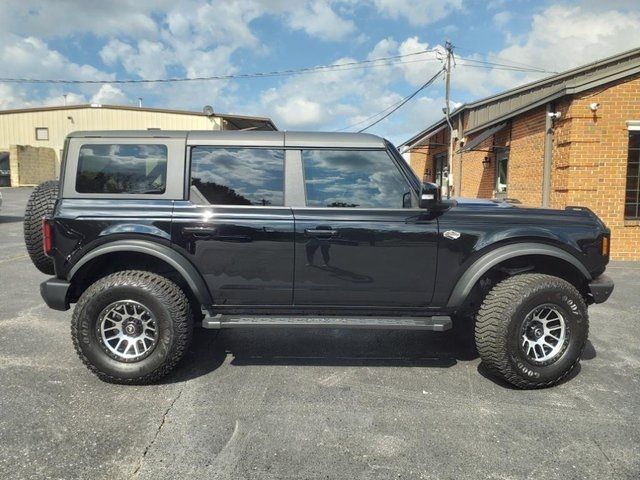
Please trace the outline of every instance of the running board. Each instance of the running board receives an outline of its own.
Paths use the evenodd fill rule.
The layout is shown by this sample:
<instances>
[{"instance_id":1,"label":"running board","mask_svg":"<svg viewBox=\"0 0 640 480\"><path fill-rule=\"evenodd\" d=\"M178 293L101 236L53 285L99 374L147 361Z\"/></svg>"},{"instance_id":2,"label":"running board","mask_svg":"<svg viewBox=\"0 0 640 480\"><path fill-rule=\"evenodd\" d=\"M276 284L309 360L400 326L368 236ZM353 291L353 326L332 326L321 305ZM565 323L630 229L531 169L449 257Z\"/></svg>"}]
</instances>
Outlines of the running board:
<instances>
[{"instance_id":1,"label":"running board","mask_svg":"<svg viewBox=\"0 0 640 480\"><path fill-rule=\"evenodd\" d=\"M206 329L269 327L275 328L280 327L343 328L388 329L416 330L443 331L449 330L452 326L452 319L448 316L416 317L357 317L321 316L253 316L229 315L218 314L214 316L206 316L201 324Z\"/></svg>"}]
</instances>

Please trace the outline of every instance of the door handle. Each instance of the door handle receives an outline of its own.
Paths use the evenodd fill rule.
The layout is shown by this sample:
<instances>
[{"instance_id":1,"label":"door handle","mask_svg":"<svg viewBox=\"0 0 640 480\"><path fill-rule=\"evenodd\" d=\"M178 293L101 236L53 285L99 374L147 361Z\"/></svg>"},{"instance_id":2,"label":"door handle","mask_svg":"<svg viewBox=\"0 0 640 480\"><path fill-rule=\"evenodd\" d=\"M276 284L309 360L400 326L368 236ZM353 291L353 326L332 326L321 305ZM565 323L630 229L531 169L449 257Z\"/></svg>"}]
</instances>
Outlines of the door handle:
<instances>
[{"instance_id":1,"label":"door handle","mask_svg":"<svg viewBox=\"0 0 640 480\"><path fill-rule=\"evenodd\" d=\"M313 237L331 237L339 235L337 230L327 229L305 229L304 232L306 236Z\"/></svg>"},{"instance_id":2,"label":"door handle","mask_svg":"<svg viewBox=\"0 0 640 480\"><path fill-rule=\"evenodd\" d=\"M208 238L217 235L217 229L209 227L183 227L181 232L185 235L191 236L195 238Z\"/></svg>"}]
</instances>

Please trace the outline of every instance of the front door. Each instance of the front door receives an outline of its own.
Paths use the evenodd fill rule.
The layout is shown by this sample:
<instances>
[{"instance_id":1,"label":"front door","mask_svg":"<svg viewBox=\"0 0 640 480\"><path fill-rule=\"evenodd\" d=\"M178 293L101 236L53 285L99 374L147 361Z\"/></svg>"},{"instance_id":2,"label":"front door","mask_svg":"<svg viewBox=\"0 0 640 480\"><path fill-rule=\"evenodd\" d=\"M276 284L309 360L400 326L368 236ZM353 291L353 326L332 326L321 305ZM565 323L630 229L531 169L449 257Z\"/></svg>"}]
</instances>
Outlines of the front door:
<instances>
[{"instance_id":1,"label":"front door","mask_svg":"<svg viewBox=\"0 0 640 480\"><path fill-rule=\"evenodd\" d=\"M284 208L284 150L272 148L231 148L215 146L193 146L191 150L191 172L189 201L176 202L172 225L172 236L175 244L182 248L203 275L216 305L225 306L244 305L291 305L293 288L294 223L291 208Z\"/></svg>"},{"instance_id":2,"label":"front door","mask_svg":"<svg viewBox=\"0 0 640 480\"><path fill-rule=\"evenodd\" d=\"M496 198L502 200L507 198L508 170L509 150L502 148L497 151L496 156Z\"/></svg>"},{"instance_id":3,"label":"front door","mask_svg":"<svg viewBox=\"0 0 640 480\"><path fill-rule=\"evenodd\" d=\"M294 304L298 306L322 305L347 306L426 307L430 302L434 286L437 244L437 220L426 211L416 208L417 197L406 176L386 150L349 150L309 149L301 152L305 189L306 207L293 207L296 234Z\"/></svg>"}]
</instances>

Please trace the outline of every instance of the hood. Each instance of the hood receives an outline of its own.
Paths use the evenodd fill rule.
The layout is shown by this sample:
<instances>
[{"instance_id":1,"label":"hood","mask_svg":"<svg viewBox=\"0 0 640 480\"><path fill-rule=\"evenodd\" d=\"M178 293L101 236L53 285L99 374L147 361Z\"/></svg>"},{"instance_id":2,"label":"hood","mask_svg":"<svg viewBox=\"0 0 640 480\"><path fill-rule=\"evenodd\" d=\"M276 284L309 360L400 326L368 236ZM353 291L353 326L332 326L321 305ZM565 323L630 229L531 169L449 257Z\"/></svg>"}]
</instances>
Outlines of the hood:
<instances>
[{"instance_id":1,"label":"hood","mask_svg":"<svg viewBox=\"0 0 640 480\"><path fill-rule=\"evenodd\" d=\"M517 200L508 199L504 200L492 199L477 198L457 197L453 197L452 200L455 200L456 204L460 206L471 207L508 208L512 208L521 202Z\"/></svg>"}]
</instances>

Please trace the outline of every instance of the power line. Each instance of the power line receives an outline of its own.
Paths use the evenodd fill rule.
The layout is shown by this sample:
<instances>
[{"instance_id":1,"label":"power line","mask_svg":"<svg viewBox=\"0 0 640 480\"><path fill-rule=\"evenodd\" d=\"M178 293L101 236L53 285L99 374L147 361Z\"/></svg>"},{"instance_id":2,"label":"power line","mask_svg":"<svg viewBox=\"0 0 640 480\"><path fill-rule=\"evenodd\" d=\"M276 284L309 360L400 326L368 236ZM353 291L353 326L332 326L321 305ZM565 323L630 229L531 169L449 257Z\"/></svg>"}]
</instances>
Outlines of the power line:
<instances>
[{"instance_id":1,"label":"power line","mask_svg":"<svg viewBox=\"0 0 640 480\"><path fill-rule=\"evenodd\" d=\"M559 73L554 71L548 71L540 67L506 58L502 56L491 53L483 53L479 52L463 47L456 46L457 48L470 53L498 59L502 61L511 63L517 66L520 66L537 70L544 70L544 73Z\"/></svg>"},{"instance_id":2,"label":"power line","mask_svg":"<svg viewBox=\"0 0 640 480\"><path fill-rule=\"evenodd\" d=\"M546 71L521 68L513 67L505 67L486 65L481 65L465 63L458 63L458 65L475 68L480 68L496 70L511 71L529 73L547 73L552 74L557 72L552 72Z\"/></svg>"},{"instance_id":3,"label":"power line","mask_svg":"<svg viewBox=\"0 0 640 480\"><path fill-rule=\"evenodd\" d=\"M462 60L468 62L478 63L484 65L495 67L503 67L509 69L527 71L536 71L542 73L558 73L556 72L550 71L540 68L534 67L530 68L512 65L501 63L492 62L469 58L461 57L457 57Z\"/></svg>"},{"instance_id":4,"label":"power line","mask_svg":"<svg viewBox=\"0 0 640 480\"><path fill-rule=\"evenodd\" d=\"M397 104L393 109L388 112L383 116L367 126L359 130L358 129L358 133L364 132L373 126L377 124L392 114L413 98L421 91L427 87L431 84L442 74L443 70L439 70L437 73L410 95L406 97ZM374 117L378 115L383 112L378 112ZM385 110L388 110L388 106Z\"/></svg>"},{"instance_id":5,"label":"power line","mask_svg":"<svg viewBox=\"0 0 640 480\"><path fill-rule=\"evenodd\" d=\"M412 63L420 61L433 61L438 59L422 59L410 61L402 61L401 59L437 51L433 49L428 49L411 53L343 63L266 72L255 72L243 74L237 74L189 77L180 77L161 79L147 79L79 80L57 79L11 78L0 78L0 83L22 83L45 84L135 84L168 83L199 81L257 78L285 76L333 71L338 71L362 68L374 68L380 66L408 63Z\"/></svg>"}]
</instances>

